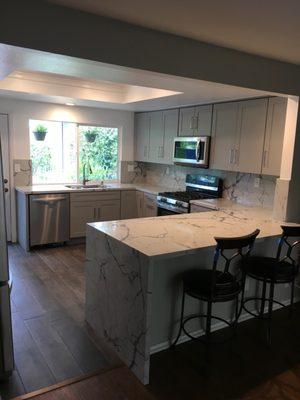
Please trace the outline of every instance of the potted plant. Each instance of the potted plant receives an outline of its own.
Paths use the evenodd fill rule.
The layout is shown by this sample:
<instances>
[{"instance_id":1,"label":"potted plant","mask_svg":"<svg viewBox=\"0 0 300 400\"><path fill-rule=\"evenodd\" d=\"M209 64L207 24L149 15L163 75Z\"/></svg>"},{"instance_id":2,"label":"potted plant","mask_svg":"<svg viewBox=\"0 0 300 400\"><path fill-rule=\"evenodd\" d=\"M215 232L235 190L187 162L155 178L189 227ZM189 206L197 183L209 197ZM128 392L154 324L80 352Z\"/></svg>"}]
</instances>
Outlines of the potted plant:
<instances>
[{"instance_id":1,"label":"potted plant","mask_svg":"<svg viewBox=\"0 0 300 400\"><path fill-rule=\"evenodd\" d=\"M89 128L83 132L86 140L87 142L92 143L94 142L98 134L98 129L96 128Z\"/></svg>"},{"instance_id":2,"label":"potted plant","mask_svg":"<svg viewBox=\"0 0 300 400\"><path fill-rule=\"evenodd\" d=\"M43 125L39 124L40 125L37 125L33 133L34 133L35 139L38 141L44 141L47 132L47 128Z\"/></svg>"}]
</instances>

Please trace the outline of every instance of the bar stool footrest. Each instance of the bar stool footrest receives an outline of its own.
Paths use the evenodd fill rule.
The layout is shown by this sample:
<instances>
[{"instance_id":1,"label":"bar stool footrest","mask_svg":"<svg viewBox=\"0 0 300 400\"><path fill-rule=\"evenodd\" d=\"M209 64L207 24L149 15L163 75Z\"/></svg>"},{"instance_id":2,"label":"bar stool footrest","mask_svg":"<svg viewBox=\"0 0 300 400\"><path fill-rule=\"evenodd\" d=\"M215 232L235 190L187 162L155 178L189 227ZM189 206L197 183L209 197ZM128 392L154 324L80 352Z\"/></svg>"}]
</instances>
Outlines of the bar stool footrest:
<instances>
[{"instance_id":1,"label":"bar stool footrest","mask_svg":"<svg viewBox=\"0 0 300 400\"><path fill-rule=\"evenodd\" d=\"M262 315L258 313L254 313L254 312L249 310L245 305L247 302L254 301L262 301L269 302L272 300L268 298L263 299L262 297L252 297L243 301L242 308L243 309L249 314L256 318L260 319L264 319L264 320L268 319L268 318L267 314L266 316L264 315L265 313ZM287 307L288 306L278 301L273 299L272 302L279 305L283 307Z\"/></svg>"}]
</instances>

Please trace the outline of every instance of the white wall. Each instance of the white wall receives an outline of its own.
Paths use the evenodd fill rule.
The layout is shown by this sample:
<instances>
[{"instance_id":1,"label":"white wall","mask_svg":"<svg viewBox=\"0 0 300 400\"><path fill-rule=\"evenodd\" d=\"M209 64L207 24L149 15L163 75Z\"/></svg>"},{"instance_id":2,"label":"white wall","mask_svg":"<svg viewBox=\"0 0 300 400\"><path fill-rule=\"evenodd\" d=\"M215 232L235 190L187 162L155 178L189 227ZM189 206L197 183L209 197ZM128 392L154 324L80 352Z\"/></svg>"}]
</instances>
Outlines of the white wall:
<instances>
[{"instance_id":1,"label":"white wall","mask_svg":"<svg viewBox=\"0 0 300 400\"><path fill-rule=\"evenodd\" d=\"M120 128L121 140L121 148L120 150L121 160L128 161L133 161L134 112L116 110L81 107L74 106L74 107L48 103L44 103L29 101L0 98L0 113L9 113L10 133L11 159L29 159L29 119L35 119L59 121L94 124L102 124L105 126L114 126Z\"/></svg>"}]
</instances>

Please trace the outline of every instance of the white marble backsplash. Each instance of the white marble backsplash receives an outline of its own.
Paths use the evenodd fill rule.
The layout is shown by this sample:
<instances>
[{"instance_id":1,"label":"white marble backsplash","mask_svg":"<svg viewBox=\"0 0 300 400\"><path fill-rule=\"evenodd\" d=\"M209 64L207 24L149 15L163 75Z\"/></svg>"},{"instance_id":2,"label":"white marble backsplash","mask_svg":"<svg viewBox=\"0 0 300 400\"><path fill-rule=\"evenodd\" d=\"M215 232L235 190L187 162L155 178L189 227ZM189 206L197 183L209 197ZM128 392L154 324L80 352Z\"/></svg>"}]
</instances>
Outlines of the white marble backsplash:
<instances>
[{"instance_id":1,"label":"white marble backsplash","mask_svg":"<svg viewBox=\"0 0 300 400\"><path fill-rule=\"evenodd\" d=\"M186 174L208 174L218 176L223 179L223 197L248 206L258 206L271 209L273 205L276 183L276 177L234 172L205 169L200 169L174 165L164 165L138 162L134 164L134 172L123 176L123 181L127 180L128 183L144 183L171 188L175 190L184 190ZM254 186L255 178L260 178L260 183L258 188ZM124 165L123 171L127 169Z\"/></svg>"},{"instance_id":2,"label":"white marble backsplash","mask_svg":"<svg viewBox=\"0 0 300 400\"><path fill-rule=\"evenodd\" d=\"M32 185L32 161L27 159L14 159L13 162L13 168L14 174L13 172L14 180L14 186L28 186ZM16 172L17 169L19 169L19 172Z\"/></svg>"}]
</instances>

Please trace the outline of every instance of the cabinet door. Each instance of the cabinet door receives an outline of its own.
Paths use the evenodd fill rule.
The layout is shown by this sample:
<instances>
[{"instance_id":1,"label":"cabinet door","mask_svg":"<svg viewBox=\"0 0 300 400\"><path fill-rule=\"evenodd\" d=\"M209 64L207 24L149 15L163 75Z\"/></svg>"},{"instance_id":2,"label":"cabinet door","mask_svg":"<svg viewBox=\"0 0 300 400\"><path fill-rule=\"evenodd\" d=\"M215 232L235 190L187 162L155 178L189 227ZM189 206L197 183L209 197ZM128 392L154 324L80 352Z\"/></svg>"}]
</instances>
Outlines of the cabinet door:
<instances>
[{"instance_id":1,"label":"cabinet door","mask_svg":"<svg viewBox=\"0 0 300 400\"><path fill-rule=\"evenodd\" d=\"M144 193L143 215L143 217L153 217L157 216L157 209L156 196L154 195Z\"/></svg>"},{"instance_id":2,"label":"cabinet door","mask_svg":"<svg viewBox=\"0 0 300 400\"><path fill-rule=\"evenodd\" d=\"M210 168L230 171L234 170L234 149L237 138L238 116L238 104L233 102L231 103L214 104L213 113L212 135L211 142Z\"/></svg>"},{"instance_id":3,"label":"cabinet door","mask_svg":"<svg viewBox=\"0 0 300 400\"><path fill-rule=\"evenodd\" d=\"M98 209L97 220L100 221L104 221L119 220L120 218L120 202L119 200L115 200L113 201L101 201L97 202Z\"/></svg>"},{"instance_id":4,"label":"cabinet door","mask_svg":"<svg viewBox=\"0 0 300 400\"><path fill-rule=\"evenodd\" d=\"M286 114L287 101L285 98L278 97L274 98L270 98L268 106L265 140L262 167L262 174L278 176L280 175L281 164L282 150L285 126Z\"/></svg>"},{"instance_id":5,"label":"cabinet door","mask_svg":"<svg viewBox=\"0 0 300 400\"><path fill-rule=\"evenodd\" d=\"M181 108L179 114L180 112L179 119L179 136L193 136L196 128L197 123L197 119L195 115L195 107L189 107L185 108Z\"/></svg>"},{"instance_id":6,"label":"cabinet door","mask_svg":"<svg viewBox=\"0 0 300 400\"><path fill-rule=\"evenodd\" d=\"M174 139L178 134L178 124L179 110L177 109L172 110L164 111L163 115L164 133L163 154L160 162L166 164L173 164L173 157Z\"/></svg>"},{"instance_id":7,"label":"cabinet door","mask_svg":"<svg viewBox=\"0 0 300 400\"><path fill-rule=\"evenodd\" d=\"M144 193L140 191L136 191L136 196L137 208L138 218L142 218L143 217L144 199Z\"/></svg>"},{"instance_id":8,"label":"cabinet door","mask_svg":"<svg viewBox=\"0 0 300 400\"><path fill-rule=\"evenodd\" d=\"M197 121L195 132L194 130L194 135L197 136L209 136L211 135L212 115L212 105L207 105L203 106L200 106L196 108L196 110L195 114L197 118L196 123Z\"/></svg>"},{"instance_id":9,"label":"cabinet door","mask_svg":"<svg viewBox=\"0 0 300 400\"><path fill-rule=\"evenodd\" d=\"M95 202L85 201L72 201L70 207L70 238L82 237L86 236L86 223L93 222L97 221L97 207Z\"/></svg>"},{"instance_id":10,"label":"cabinet door","mask_svg":"<svg viewBox=\"0 0 300 400\"><path fill-rule=\"evenodd\" d=\"M125 219L136 218L138 217L137 196L135 190L129 190L127 191L122 191L121 194L121 219Z\"/></svg>"},{"instance_id":11,"label":"cabinet door","mask_svg":"<svg viewBox=\"0 0 300 400\"><path fill-rule=\"evenodd\" d=\"M260 99L245 101L239 103L239 132L238 141L235 154L235 167L237 171L248 173L260 174L261 172L263 150L265 131L268 99Z\"/></svg>"},{"instance_id":12,"label":"cabinet door","mask_svg":"<svg viewBox=\"0 0 300 400\"><path fill-rule=\"evenodd\" d=\"M135 115L135 141L136 145L135 150L135 159L138 161L148 161L149 153L149 131L150 125L149 118L149 113L139 113Z\"/></svg>"},{"instance_id":13,"label":"cabinet door","mask_svg":"<svg viewBox=\"0 0 300 400\"><path fill-rule=\"evenodd\" d=\"M163 111L159 111L155 112L149 112L150 118L150 129L149 152L149 161L155 163L160 163L163 156L164 131L163 120Z\"/></svg>"}]
</instances>

